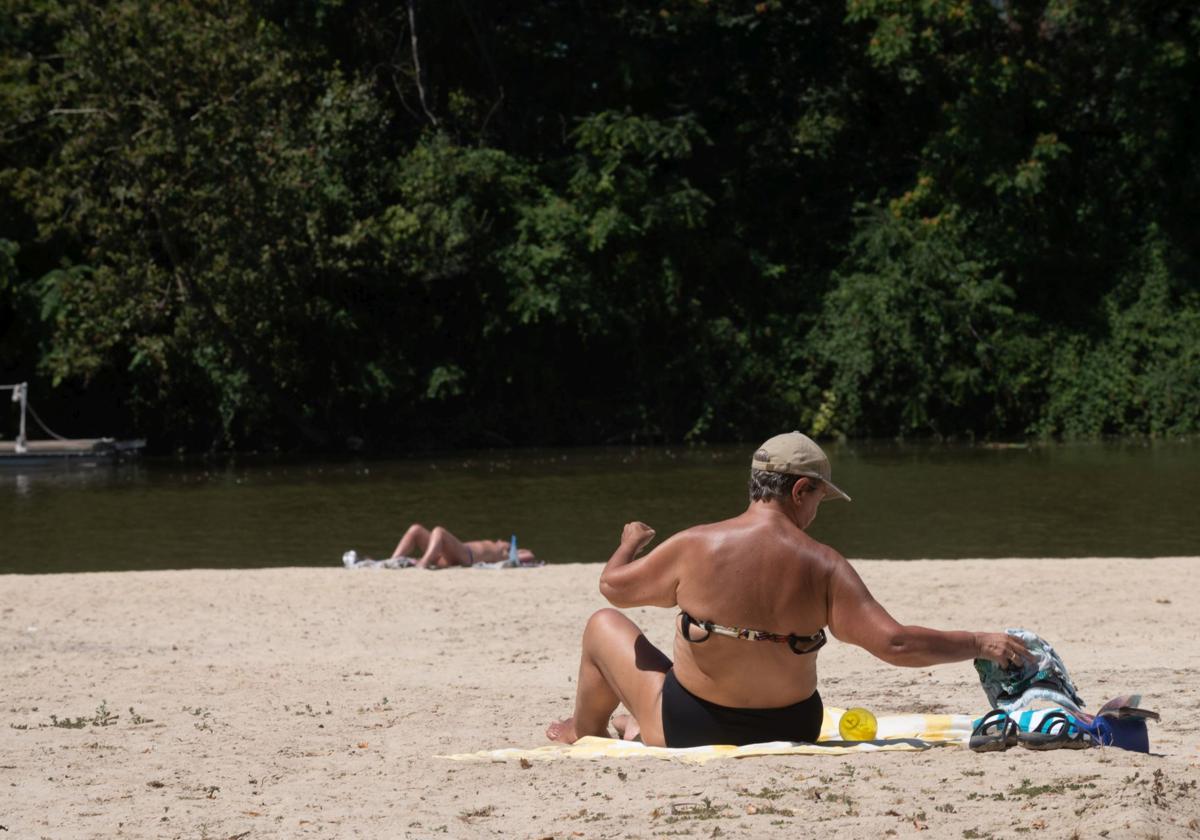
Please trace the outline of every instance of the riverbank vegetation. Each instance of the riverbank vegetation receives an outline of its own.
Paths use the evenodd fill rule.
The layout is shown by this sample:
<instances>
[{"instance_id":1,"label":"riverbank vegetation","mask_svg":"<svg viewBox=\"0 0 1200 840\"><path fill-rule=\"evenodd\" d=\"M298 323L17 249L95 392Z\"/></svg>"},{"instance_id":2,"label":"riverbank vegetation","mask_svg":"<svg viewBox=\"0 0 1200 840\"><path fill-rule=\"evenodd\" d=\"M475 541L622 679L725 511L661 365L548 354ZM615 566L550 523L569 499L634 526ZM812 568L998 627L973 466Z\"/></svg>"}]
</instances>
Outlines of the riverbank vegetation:
<instances>
[{"instance_id":1,"label":"riverbank vegetation","mask_svg":"<svg viewBox=\"0 0 1200 840\"><path fill-rule=\"evenodd\" d=\"M850 0L845 4L695 0L613 4L344 0L204 0L200 2L0 0L0 371L85 410L79 417L147 435L158 448L368 448L742 439L793 426L828 435L1019 437L1190 433L1200 429L1200 232L1194 205L1200 189L1200 18L1193 4L998 0Z\"/></svg>"}]
</instances>

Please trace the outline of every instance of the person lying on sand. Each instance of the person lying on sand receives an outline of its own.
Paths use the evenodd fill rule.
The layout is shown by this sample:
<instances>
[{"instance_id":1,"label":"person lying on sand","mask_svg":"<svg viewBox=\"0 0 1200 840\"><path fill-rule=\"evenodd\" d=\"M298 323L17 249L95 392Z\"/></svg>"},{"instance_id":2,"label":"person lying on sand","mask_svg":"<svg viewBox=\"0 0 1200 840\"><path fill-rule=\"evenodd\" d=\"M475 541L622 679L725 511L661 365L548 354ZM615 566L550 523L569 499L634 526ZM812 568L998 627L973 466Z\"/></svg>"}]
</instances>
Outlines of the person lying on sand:
<instances>
[{"instance_id":1,"label":"person lying on sand","mask_svg":"<svg viewBox=\"0 0 1200 840\"><path fill-rule=\"evenodd\" d=\"M823 499L850 499L832 481L828 458L816 443L798 431L770 438L753 454L747 511L732 519L693 527L674 535L639 560L637 556L656 534L641 521L625 524L620 543L600 576L600 591L614 607L678 607L673 661L650 643L635 624L616 609L603 608L592 615L585 626L573 717L551 723L545 732L552 741L571 743L587 735L607 736L609 717L620 702L633 716L615 721L623 738L639 734L647 745L676 747L753 743L777 740L816 741L824 712L817 686L816 653L826 641L826 626L838 640L858 645L891 665L918 667L982 657L1006 666L1032 658L1022 642L1004 633L945 631L899 624L873 597L846 558L805 534Z\"/></svg>"},{"instance_id":2,"label":"person lying on sand","mask_svg":"<svg viewBox=\"0 0 1200 840\"><path fill-rule=\"evenodd\" d=\"M453 566L471 566L477 563L492 563L509 559L510 540L487 540L461 541L442 526L435 526L431 531L415 523L409 527L392 554L392 558L407 557L417 558L414 567L435 569ZM527 549L518 549L518 558L521 564L530 564L536 561L534 553Z\"/></svg>"}]
</instances>

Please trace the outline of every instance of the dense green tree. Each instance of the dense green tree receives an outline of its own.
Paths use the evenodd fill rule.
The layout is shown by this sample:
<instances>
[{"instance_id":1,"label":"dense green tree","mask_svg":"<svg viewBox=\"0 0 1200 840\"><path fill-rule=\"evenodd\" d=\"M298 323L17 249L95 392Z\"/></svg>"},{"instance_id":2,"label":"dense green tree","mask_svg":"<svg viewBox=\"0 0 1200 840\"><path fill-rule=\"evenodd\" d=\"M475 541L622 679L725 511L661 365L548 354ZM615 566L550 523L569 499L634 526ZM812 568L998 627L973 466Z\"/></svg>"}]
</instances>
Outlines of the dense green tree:
<instances>
[{"instance_id":1,"label":"dense green tree","mask_svg":"<svg viewBox=\"0 0 1200 840\"><path fill-rule=\"evenodd\" d=\"M195 2L0 0L0 373L96 406L123 405L119 419L163 448L403 446L755 438L777 427L804 425L825 434L971 436L1174 434L1196 431L1200 244L1191 203L1200 186L1200 17L1190 5L1048 0L849 0L844 6L749 0L667 0L657 5L349 0L202 0Z\"/></svg>"},{"instance_id":2,"label":"dense green tree","mask_svg":"<svg viewBox=\"0 0 1200 840\"><path fill-rule=\"evenodd\" d=\"M364 372L358 353L378 343L358 334L348 311L365 304L341 239L374 189L373 143L386 122L367 90L330 70L314 81L292 65L278 33L240 3L82 5L54 11L63 30L55 56L29 107L44 115L47 153L40 166L18 172L11 187L37 225L39 243L73 245L63 258L67 266L47 272L34 285L50 340L41 368L56 381L119 370L136 405L179 438L272 441L271 422L282 417L311 442L324 442L333 406L359 391L386 396L386 389Z\"/></svg>"},{"instance_id":3,"label":"dense green tree","mask_svg":"<svg viewBox=\"0 0 1200 840\"><path fill-rule=\"evenodd\" d=\"M1182 282L1184 275L1157 229L1148 232L1137 258L1103 302L1104 325L1096 338L1072 334L1056 351L1048 398L1039 427L1042 433L1077 437L1112 434L1172 435L1194 433L1200 426L1200 326L1200 294Z\"/></svg>"},{"instance_id":4,"label":"dense green tree","mask_svg":"<svg viewBox=\"0 0 1200 840\"><path fill-rule=\"evenodd\" d=\"M820 431L847 434L941 434L969 429L984 434L1020 428L1034 420L1044 374L1046 342L1032 338L1032 320L1013 311L1014 294L980 248L972 247L968 224L950 211L936 218L912 221L879 211L864 219L848 260L827 297L819 331L814 329L812 347L826 374L818 380L829 383L815 423Z\"/></svg>"}]
</instances>

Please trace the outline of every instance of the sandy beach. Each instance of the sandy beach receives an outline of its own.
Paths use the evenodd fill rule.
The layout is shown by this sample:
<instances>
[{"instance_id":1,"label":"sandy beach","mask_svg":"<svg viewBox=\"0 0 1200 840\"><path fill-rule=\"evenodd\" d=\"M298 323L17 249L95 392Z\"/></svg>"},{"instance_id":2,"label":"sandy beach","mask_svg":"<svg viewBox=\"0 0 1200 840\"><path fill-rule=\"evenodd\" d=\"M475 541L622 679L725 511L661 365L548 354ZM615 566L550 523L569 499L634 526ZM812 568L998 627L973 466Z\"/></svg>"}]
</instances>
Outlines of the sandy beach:
<instances>
[{"instance_id":1,"label":"sandy beach","mask_svg":"<svg viewBox=\"0 0 1200 840\"><path fill-rule=\"evenodd\" d=\"M580 634L590 612L605 605L597 590L598 564L501 571L346 571L340 568L0 576L0 838L515 837L519 838L784 837L1200 837L1200 558L855 562L877 597L903 622L977 630L1027 626L1054 642L1091 710L1115 695L1138 691L1163 720L1150 728L1152 755L1103 750L977 754L958 747L872 755L762 757L694 765L652 758L534 763L453 763L435 755L544 744L544 725L571 710ZM969 662L920 670L892 668L834 640L820 655L821 691L828 706L864 705L880 714L914 711L983 714L988 706ZM667 610L628 610L654 643L669 649L673 622Z\"/></svg>"}]
</instances>

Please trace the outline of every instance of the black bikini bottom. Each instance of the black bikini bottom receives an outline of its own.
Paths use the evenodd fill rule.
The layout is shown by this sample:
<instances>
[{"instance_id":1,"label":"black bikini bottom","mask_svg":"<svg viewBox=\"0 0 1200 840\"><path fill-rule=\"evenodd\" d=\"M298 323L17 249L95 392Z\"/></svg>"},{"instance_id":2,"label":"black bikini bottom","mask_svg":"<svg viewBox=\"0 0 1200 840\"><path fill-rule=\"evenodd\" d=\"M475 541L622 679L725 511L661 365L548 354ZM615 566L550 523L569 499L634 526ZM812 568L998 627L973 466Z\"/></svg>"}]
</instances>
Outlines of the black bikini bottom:
<instances>
[{"instance_id":1,"label":"black bikini bottom","mask_svg":"<svg viewBox=\"0 0 1200 840\"><path fill-rule=\"evenodd\" d=\"M775 708L731 708L712 703L694 695L679 683L672 668L666 675L662 696L662 723L667 747L688 747L715 744L741 745L774 741L815 742L820 733L823 720L823 704L818 692L796 704Z\"/></svg>"}]
</instances>

